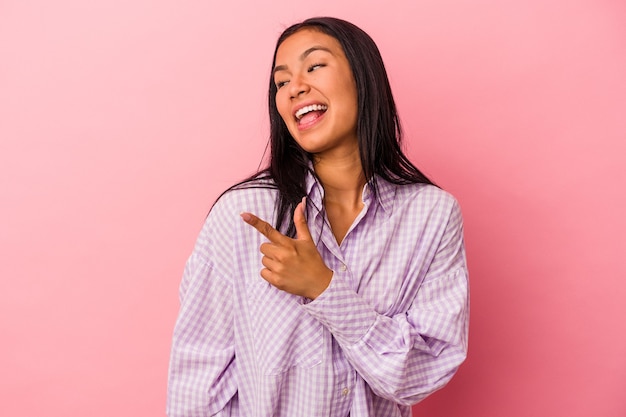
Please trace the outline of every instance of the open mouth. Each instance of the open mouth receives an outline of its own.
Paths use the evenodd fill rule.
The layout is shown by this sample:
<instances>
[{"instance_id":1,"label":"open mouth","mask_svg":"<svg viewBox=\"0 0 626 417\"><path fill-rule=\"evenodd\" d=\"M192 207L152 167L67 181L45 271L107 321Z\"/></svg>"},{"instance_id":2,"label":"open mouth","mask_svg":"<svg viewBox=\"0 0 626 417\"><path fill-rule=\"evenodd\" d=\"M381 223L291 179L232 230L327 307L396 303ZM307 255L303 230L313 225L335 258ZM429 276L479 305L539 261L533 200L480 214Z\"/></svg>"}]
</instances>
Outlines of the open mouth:
<instances>
[{"instance_id":1,"label":"open mouth","mask_svg":"<svg viewBox=\"0 0 626 417\"><path fill-rule=\"evenodd\" d=\"M320 117L325 113L328 108L326 105L318 104L313 104L301 108L296 111L295 116L298 124L303 125L309 124L314 121Z\"/></svg>"}]
</instances>

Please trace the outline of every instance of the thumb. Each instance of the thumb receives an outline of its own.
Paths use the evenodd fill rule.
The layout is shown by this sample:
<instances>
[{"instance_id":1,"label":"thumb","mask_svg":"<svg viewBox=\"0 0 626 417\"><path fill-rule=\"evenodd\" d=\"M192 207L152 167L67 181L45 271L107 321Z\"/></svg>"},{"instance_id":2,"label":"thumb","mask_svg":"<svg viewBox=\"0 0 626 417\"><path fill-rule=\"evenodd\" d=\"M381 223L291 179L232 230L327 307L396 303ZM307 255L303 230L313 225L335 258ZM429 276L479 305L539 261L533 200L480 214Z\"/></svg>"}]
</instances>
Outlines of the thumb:
<instances>
[{"instance_id":1,"label":"thumb","mask_svg":"<svg viewBox=\"0 0 626 417\"><path fill-rule=\"evenodd\" d=\"M304 197L300 203L296 207L293 218L298 240L313 240L309 230L305 217L306 197Z\"/></svg>"}]
</instances>

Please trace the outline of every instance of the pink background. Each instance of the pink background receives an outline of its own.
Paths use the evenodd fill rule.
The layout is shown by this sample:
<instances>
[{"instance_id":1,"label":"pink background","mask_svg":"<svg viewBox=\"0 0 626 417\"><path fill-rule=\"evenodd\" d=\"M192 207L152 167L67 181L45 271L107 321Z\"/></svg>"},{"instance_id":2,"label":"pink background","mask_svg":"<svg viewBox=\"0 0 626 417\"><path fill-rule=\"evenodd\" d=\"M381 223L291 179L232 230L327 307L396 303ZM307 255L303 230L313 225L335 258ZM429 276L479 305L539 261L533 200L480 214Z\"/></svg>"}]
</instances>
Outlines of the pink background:
<instances>
[{"instance_id":1,"label":"pink background","mask_svg":"<svg viewBox=\"0 0 626 417\"><path fill-rule=\"evenodd\" d=\"M309 16L325 14L346 18L364 28L378 42L387 65L408 138L408 151L418 165L458 198L464 211L472 291L470 357L450 385L415 407L415 416L466 417L569 416L620 417L626 416L626 254L624 249L626 194L626 4L621 0L467 0L367 2L360 0L277 1L262 7L254 0L232 1L114 0L0 1L0 370L0 416L163 416L170 337L178 307L177 290L183 266L211 203L221 190L256 169L267 138L265 99L273 42L286 25Z\"/></svg>"}]
</instances>

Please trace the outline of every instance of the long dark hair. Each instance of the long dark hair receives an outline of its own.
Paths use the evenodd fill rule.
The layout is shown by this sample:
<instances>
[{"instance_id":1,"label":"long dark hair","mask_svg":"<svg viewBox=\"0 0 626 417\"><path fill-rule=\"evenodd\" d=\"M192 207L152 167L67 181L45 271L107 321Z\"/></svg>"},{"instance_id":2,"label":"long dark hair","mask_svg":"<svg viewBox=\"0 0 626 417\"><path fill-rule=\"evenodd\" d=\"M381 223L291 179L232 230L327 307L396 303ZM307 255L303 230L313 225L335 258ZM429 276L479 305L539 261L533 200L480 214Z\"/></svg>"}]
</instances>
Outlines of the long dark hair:
<instances>
[{"instance_id":1,"label":"long dark hair","mask_svg":"<svg viewBox=\"0 0 626 417\"><path fill-rule=\"evenodd\" d=\"M350 65L356 83L358 99L357 134L363 174L376 194L376 176L395 184L425 183L434 184L411 163L402 150L402 130L387 75L380 52L370 36L352 23L332 17L314 17L288 27L277 40L272 62L272 74L278 49L288 37L303 29L318 30L338 40ZM276 107L276 86L272 75L269 83L268 105L270 125L270 152L268 166L257 173L227 190L255 187L270 187L278 190L277 198L275 227L290 237L296 233L291 213L306 194L305 181L308 173L315 174L310 167L311 155L300 147L290 134Z\"/></svg>"}]
</instances>

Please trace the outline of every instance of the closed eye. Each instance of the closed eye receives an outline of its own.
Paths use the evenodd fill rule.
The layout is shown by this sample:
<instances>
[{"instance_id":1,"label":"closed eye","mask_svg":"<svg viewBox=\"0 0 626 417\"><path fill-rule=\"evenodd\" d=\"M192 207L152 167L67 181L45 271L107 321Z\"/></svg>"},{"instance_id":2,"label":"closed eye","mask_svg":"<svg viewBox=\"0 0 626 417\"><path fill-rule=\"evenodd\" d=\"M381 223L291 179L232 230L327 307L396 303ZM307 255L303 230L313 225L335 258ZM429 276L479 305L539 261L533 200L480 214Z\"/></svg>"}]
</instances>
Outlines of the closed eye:
<instances>
[{"instance_id":1,"label":"closed eye","mask_svg":"<svg viewBox=\"0 0 626 417\"><path fill-rule=\"evenodd\" d=\"M313 65L309 66L307 71L310 72L311 72L319 68L321 68L325 66L325 64L317 63L315 64L311 64Z\"/></svg>"},{"instance_id":2,"label":"closed eye","mask_svg":"<svg viewBox=\"0 0 626 417\"><path fill-rule=\"evenodd\" d=\"M279 81L275 83L275 84L277 88L278 89L279 89L284 86L289 82L287 81Z\"/></svg>"}]
</instances>

